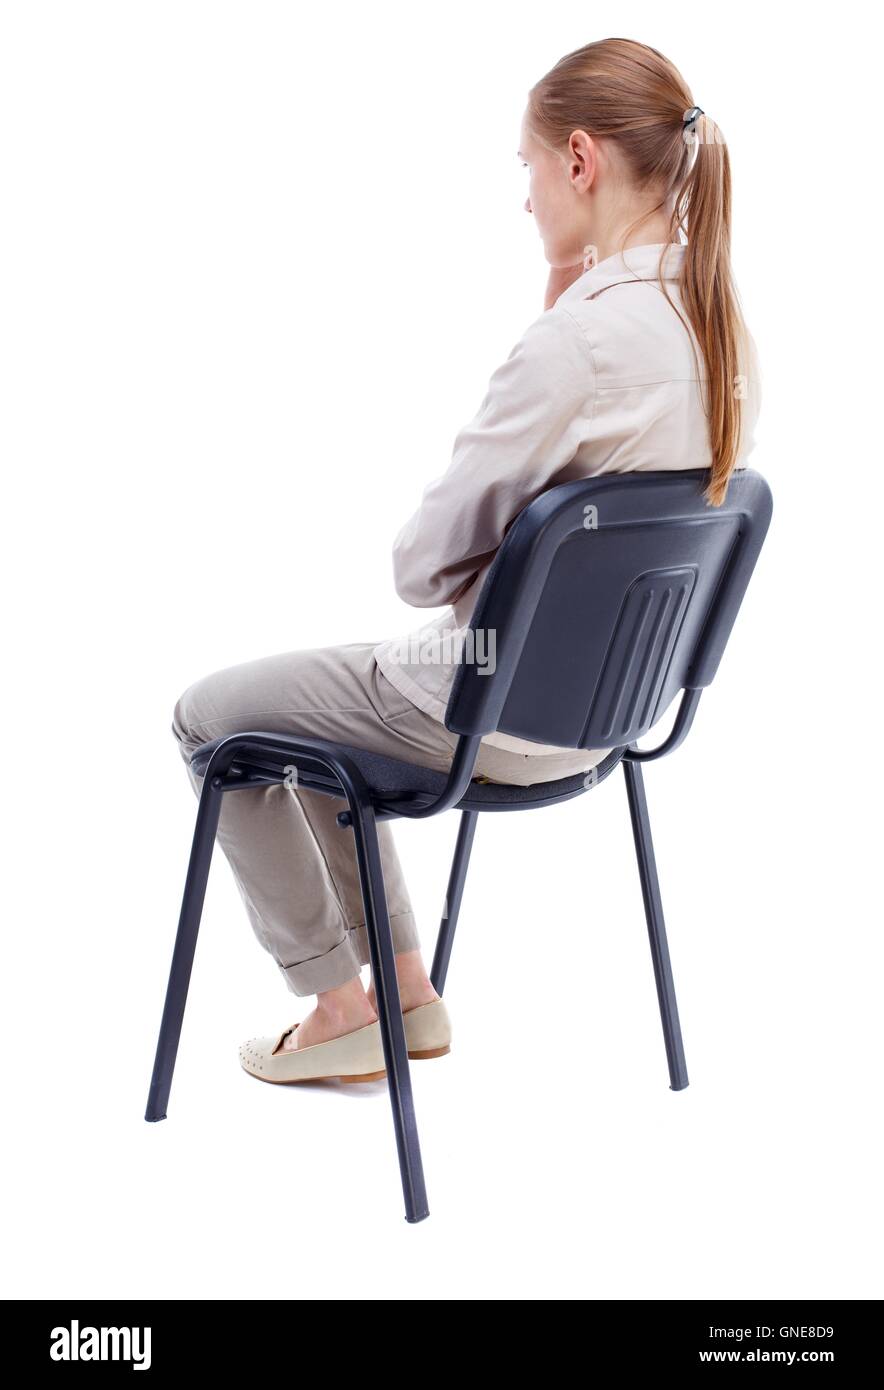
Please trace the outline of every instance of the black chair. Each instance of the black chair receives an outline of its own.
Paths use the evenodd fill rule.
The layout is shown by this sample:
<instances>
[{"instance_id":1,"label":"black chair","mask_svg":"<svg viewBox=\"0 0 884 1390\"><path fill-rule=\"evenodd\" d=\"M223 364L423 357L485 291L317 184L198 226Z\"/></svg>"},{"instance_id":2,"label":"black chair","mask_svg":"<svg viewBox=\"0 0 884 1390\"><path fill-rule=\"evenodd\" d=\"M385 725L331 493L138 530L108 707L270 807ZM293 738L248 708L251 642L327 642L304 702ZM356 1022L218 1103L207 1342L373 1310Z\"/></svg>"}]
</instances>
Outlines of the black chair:
<instances>
[{"instance_id":1,"label":"black chair","mask_svg":"<svg viewBox=\"0 0 884 1390\"><path fill-rule=\"evenodd\" d=\"M233 734L202 745L191 761L203 782L145 1119L162 1120L166 1112L222 797L227 792L285 781L287 766L298 768L298 785L347 800L337 822L354 837L408 1222L417 1222L429 1215L376 828L377 819L428 817L454 807L462 812L431 975L436 992L443 993L478 812L526 810L561 802L586 792L623 764L672 1090L682 1090L688 1083L641 766L674 750L688 734L702 690L712 682L770 523L771 491L757 471L745 469L733 473L724 505L711 508L704 498L705 470L603 475L554 486L531 502L510 526L485 579L469 626L486 656L494 634L494 670L473 659L465 642L444 721L459 738L448 775L336 742L256 731ZM527 787L480 782L471 777L482 736L497 731L563 747L612 749L597 769ZM681 695L669 736L655 749L639 750L636 744Z\"/></svg>"}]
</instances>

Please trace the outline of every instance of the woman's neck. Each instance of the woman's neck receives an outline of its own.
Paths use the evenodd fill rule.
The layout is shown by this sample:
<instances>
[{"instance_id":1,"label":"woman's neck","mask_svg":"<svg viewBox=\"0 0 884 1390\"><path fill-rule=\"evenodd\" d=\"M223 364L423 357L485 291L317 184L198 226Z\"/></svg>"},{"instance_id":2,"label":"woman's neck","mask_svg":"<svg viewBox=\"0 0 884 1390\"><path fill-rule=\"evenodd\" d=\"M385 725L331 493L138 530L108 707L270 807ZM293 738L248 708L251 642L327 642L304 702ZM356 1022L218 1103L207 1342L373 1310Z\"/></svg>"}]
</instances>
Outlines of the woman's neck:
<instances>
[{"instance_id":1,"label":"woman's neck","mask_svg":"<svg viewBox=\"0 0 884 1390\"><path fill-rule=\"evenodd\" d=\"M618 218L598 231L593 243L597 248L597 261L600 262L634 246L668 243L671 239L671 224L669 215L660 210L636 225L639 213L627 219Z\"/></svg>"}]
</instances>

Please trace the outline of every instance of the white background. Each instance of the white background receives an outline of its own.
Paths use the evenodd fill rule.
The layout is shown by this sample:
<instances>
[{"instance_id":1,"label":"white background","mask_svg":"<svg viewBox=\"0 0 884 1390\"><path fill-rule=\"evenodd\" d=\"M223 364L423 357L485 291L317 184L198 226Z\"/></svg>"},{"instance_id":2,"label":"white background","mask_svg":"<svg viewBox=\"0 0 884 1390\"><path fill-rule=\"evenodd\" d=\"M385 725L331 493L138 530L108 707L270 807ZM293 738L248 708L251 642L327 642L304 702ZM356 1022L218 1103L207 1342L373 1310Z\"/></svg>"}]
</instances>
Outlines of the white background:
<instances>
[{"instance_id":1,"label":"white background","mask_svg":"<svg viewBox=\"0 0 884 1390\"><path fill-rule=\"evenodd\" d=\"M881 974L879 777L880 271L873 12L861 5L697 7L621 3L607 15L580 3L511 4L45 3L0 7L0 225L4 643L4 1268L7 1297L630 1299L881 1297ZM143 1118L196 803L169 729L176 696L208 671L280 650L396 636L433 614L408 609L393 592L389 547L501 362L542 307L546 269L515 153L527 89L566 51L611 33L641 39L669 55L729 141L735 176L734 267L765 375L755 463L775 491L774 522L726 656L684 748L646 773L691 1084L670 1092L622 778L581 800L528 815L482 818L446 995L456 1031L450 1056L412 1068L432 1215L416 1227L405 1224L386 1087L261 1087L239 1069L238 1042L282 1028L305 1013L253 936L223 856L215 858L167 1121ZM397 829L429 961L457 822L448 816Z\"/></svg>"}]
</instances>

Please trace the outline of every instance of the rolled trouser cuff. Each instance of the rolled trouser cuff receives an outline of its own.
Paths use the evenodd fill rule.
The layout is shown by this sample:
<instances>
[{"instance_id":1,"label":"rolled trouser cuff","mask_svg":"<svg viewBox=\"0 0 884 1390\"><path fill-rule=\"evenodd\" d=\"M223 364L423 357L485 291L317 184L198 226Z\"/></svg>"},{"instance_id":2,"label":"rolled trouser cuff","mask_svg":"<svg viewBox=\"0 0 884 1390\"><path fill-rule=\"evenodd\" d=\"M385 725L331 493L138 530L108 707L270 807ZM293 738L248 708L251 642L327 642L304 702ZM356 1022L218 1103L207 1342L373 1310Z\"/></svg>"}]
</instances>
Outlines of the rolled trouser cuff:
<instances>
[{"instance_id":1,"label":"rolled trouser cuff","mask_svg":"<svg viewBox=\"0 0 884 1390\"><path fill-rule=\"evenodd\" d=\"M317 994L342 986L360 975L363 964L353 931L348 931L346 937L329 951L307 960L280 968L290 990L298 996Z\"/></svg>"},{"instance_id":2,"label":"rolled trouser cuff","mask_svg":"<svg viewBox=\"0 0 884 1390\"><path fill-rule=\"evenodd\" d=\"M280 968L290 990L300 996L316 994L340 987L359 975L364 965L371 963L367 926L363 923L349 928L346 937L328 952L301 962ZM391 932L395 954L419 949L420 943L415 917L411 910L390 916Z\"/></svg>"},{"instance_id":3,"label":"rolled trouser cuff","mask_svg":"<svg viewBox=\"0 0 884 1390\"><path fill-rule=\"evenodd\" d=\"M415 917L411 910L390 916L390 925L394 951L396 955L409 951L419 949L420 943ZM350 934L362 965L370 964L369 940L366 925L362 923L350 928Z\"/></svg>"}]
</instances>

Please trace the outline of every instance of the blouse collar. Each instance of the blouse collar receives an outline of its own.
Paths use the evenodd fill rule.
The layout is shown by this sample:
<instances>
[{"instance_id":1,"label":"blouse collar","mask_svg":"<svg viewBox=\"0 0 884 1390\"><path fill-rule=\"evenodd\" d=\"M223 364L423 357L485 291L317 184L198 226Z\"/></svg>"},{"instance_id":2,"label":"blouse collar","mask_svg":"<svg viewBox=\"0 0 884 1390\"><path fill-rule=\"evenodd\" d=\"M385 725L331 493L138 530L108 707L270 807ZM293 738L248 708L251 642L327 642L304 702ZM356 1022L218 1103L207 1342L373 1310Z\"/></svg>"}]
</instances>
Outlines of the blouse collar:
<instances>
[{"instance_id":1,"label":"blouse collar","mask_svg":"<svg viewBox=\"0 0 884 1390\"><path fill-rule=\"evenodd\" d=\"M631 247L606 258L577 278L563 293L556 302L567 300L590 299L613 285L638 279L657 281L660 274L664 280L677 280L680 275L686 248L685 243L656 243ZM661 269L660 256L665 251Z\"/></svg>"}]
</instances>

